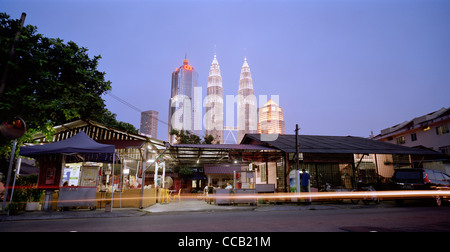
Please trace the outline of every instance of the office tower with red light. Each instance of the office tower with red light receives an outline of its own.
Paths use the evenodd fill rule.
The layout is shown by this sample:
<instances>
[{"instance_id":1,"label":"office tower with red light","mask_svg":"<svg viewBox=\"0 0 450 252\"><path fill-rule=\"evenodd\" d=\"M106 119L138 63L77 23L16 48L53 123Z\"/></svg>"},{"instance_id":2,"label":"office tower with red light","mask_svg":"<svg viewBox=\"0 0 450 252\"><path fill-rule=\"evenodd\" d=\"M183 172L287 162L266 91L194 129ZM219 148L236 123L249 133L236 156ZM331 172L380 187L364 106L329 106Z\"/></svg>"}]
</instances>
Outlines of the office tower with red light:
<instances>
[{"instance_id":1,"label":"office tower with red light","mask_svg":"<svg viewBox=\"0 0 450 252\"><path fill-rule=\"evenodd\" d=\"M197 83L198 75L193 66L189 65L189 61L185 58L182 65L175 70L172 74L171 95L169 103L168 133L168 139L171 144L176 143L175 136L170 136L171 129L182 130L186 130L198 135L198 133L201 129L201 111L202 107L201 100L201 89L199 89Z\"/></svg>"}]
</instances>

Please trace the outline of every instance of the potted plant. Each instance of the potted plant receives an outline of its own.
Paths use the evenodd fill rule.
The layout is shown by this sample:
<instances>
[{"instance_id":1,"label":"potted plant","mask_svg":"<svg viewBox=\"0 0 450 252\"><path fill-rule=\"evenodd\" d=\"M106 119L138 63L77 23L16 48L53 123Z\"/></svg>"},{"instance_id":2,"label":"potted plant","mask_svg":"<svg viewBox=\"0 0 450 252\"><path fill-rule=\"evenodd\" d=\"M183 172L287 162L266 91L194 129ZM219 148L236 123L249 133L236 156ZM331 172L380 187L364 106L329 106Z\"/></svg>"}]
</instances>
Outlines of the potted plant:
<instances>
[{"instance_id":1,"label":"potted plant","mask_svg":"<svg viewBox=\"0 0 450 252\"><path fill-rule=\"evenodd\" d=\"M22 186L23 186L24 190L24 195L26 199L26 203L25 210L28 211L37 211L41 210L42 205L41 204L41 199L43 195L43 190L37 189L37 179L38 179L37 175L32 175L28 176L24 176L20 178Z\"/></svg>"},{"instance_id":2,"label":"potted plant","mask_svg":"<svg viewBox=\"0 0 450 252\"><path fill-rule=\"evenodd\" d=\"M35 188L28 188L30 189L25 189L27 190L26 194L27 198L27 201L25 210L28 211L40 211L42 207L41 203L41 199L43 194L43 191Z\"/></svg>"}]
</instances>

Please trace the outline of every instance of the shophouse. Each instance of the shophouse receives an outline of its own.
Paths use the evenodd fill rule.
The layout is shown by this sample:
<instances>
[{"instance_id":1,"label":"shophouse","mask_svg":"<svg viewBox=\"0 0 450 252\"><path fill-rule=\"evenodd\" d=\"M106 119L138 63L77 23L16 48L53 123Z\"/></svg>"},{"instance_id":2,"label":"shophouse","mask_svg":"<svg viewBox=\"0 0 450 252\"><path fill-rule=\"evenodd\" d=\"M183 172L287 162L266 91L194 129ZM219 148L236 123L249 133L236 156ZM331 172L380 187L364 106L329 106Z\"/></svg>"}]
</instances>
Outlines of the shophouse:
<instances>
[{"instance_id":1,"label":"shophouse","mask_svg":"<svg viewBox=\"0 0 450 252\"><path fill-rule=\"evenodd\" d=\"M447 155L450 155L450 133L449 129L450 119L450 108L441 108L441 109L422 116L417 117L413 119L382 130L379 135L373 137L372 139L384 142L411 147L422 147L441 152Z\"/></svg>"},{"instance_id":2,"label":"shophouse","mask_svg":"<svg viewBox=\"0 0 450 252\"><path fill-rule=\"evenodd\" d=\"M304 169L311 174L311 184L312 190L320 191L324 189L327 184L336 188L338 187L350 189L355 189L368 184L376 186L380 189L390 180L395 168L410 167L419 167L428 162L432 162L444 157L441 153L435 151L424 149L419 149L381 142L359 137L345 136L328 136L298 135L300 165L299 170ZM281 152L284 168L284 176L278 176L283 173L277 172L277 179L278 178L284 178L286 185L292 186L292 171L296 170L296 135L279 135L275 140L269 141L263 139L260 134L247 134L240 144L256 145L273 148Z\"/></svg>"},{"instance_id":3,"label":"shophouse","mask_svg":"<svg viewBox=\"0 0 450 252\"><path fill-rule=\"evenodd\" d=\"M78 120L69 123L54 127L55 132L50 140L39 134L35 135L33 144L26 144L30 146L45 146L59 142L61 146L65 147L63 143L76 137L78 142L83 141L91 142L114 147L114 159L112 155L105 157L95 153L86 154L84 150L71 149L71 141L66 145L69 150L47 155L40 154L26 155L40 160L38 165L39 171L39 187L53 194L53 205L49 207L55 209L61 206L61 188L68 187L67 191L71 194L79 193L80 195L68 195L71 197L70 204L77 206L104 207L108 201L112 200L113 207L144 207L156 203L157 190L146 183L142 188L142 173L150 172L148 160L157 158L166 148L165 142L139 134L134 134L111 128L96 122L87 120ZM93 188L94 192L91 198L86 200L86 195L82 195L86 188ZM162 157L158 160L162 163L166 160ZM94 199L96 204L92 205ZM78 138L82 134L83 138ZM21 153L27 153L22 150Z\"/></svg>"},{"instance_id":4,"label":"shophouse","mask_svg":"<svg viewBox=\"0 0 450 252\"><path fill-rule=\"evenodd\" d=\"M324 189L327 184L337 188L356 189L366 185L372 185L382 190L384 185L388 184L396 168L419 167L429 164L435 164L436 160L446 160L441 153L431 150L401 146L359 137L345 136L319 136L299 135L300 170L305 168L311 175L311 182L312 190L319 191ZM224 188L228 180L232 180L235 172L254 172L254 184L259 185L272 185L276 192L288 192L293 190L294 171L296 171L296 146L295 135L278 135L278 137L264 137L260 134L246 134L239 145L227 144L217 145L183 144L172 145L168 152L173 166L190 167L195 170L194 179L185 182L191 190L196 186L198 190L209 184L216 188ZM199 177L201 180L194 181Z\"/></svg>"}]
</instances>

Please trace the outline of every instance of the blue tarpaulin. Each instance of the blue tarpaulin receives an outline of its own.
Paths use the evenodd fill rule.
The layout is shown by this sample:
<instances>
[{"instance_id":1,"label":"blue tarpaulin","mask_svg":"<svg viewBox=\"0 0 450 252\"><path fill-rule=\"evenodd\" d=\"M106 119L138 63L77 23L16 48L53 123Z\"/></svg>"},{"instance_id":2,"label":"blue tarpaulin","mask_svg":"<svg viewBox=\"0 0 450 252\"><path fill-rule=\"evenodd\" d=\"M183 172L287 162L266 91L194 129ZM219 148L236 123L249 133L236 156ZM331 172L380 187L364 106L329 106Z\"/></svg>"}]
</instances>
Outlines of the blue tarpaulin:
<instances>
[{"instance_id":1,"label":"blue tarpaulin","mask_svg":"<svg viewBox=\"0 0 450 252\"><path fill-rule=\"evenodd\" d=\"M19 155L22 156L31 157L35 158L39 155L52 154L65 154L67 155L78 154L91 161L111 159L112 155L104 155L107 154L113 154L115 151L115 146L113 145L102 144L98 143L85 134L87 133L80 131L80 132L68 139L57 142L42 145L28 146L24 146L20 148Z\"/></svg>"}]
</instances>

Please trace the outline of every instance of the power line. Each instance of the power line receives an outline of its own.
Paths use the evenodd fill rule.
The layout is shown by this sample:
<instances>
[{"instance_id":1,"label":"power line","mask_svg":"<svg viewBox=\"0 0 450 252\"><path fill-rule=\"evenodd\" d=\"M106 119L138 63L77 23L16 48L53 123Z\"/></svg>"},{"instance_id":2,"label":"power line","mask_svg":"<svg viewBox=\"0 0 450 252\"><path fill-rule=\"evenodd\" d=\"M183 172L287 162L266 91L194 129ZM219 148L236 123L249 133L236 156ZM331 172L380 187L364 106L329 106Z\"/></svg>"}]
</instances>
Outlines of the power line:
<instances>
[{"instance_id":1,"label":"power line","mask_svg":"<svg viewBox=\"0 0 450 252\"><path fill-rule=\"evenodd\" d=\"M108 95L125 105L140 113L144 112L140 109L133 105L121 98L115 95L110 92L107 92L109 93L105 93ZM163 121L158 118L157 120L162 123L166 125L168 125L168 123L164 121Z\"/></svg>"},{"instance_id":2,"label":"power line","mask_svg":"<svg viewBox=\"0 0 450 252\"><path fill-rule=\"evenodd\" d=\"M117 96L111 93L107 93L108 95L125 105L141 113L144 112L135 106L131 104Z\"/></svg>"}]
</instances>

